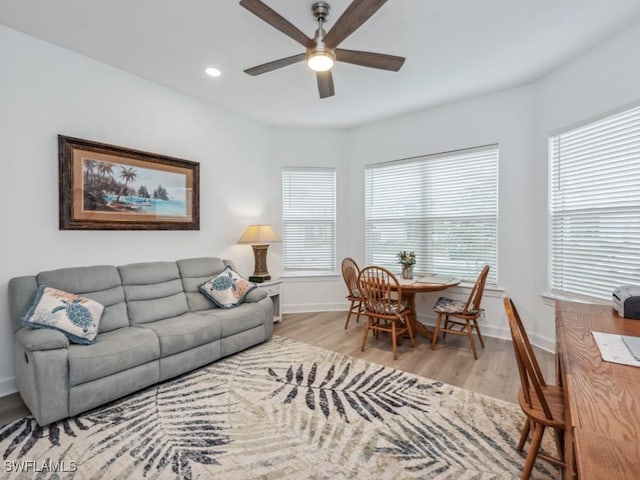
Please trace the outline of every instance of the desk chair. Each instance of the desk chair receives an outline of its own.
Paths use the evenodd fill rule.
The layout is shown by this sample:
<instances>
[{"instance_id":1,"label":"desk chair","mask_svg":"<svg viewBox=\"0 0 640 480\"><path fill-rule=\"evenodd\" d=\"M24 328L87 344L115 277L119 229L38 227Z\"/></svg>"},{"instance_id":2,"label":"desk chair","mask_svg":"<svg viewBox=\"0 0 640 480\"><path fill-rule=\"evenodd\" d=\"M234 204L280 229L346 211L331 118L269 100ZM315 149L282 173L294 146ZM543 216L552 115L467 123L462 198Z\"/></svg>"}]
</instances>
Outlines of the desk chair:
<instances>
[{"instance_id":1,"label":"desk chair","mask_svg":"<svg viewBox=\"0 0 640 480\"><path fill-rule=\"evenodd\" d=\"M564 428L565 422L564 415L565 407L562 387L546 384L523 325L515 306L509 297L505 296L503 300L511 332L515 356L521 382L521 388L519 392L519 403L526 417L517 448L521 452L530 432L532 431L531 443L523 469L521 479L528 480L537 456L564 468ZM546 426L554 429L559 459L539 452L541 442Z\"/></svg>"},{"instance_id":2,"label":"desk chair","mask_svg":"<svg viewBox=\"0 0 640 480\"><path fill-rule=\"evenodd\" d=\"M352 314L356 313L356 322L358 322L360 316L364 310L363 300L358 289L357 280L360 270L356 262L349 257L342 259L342 275L348 291L347 300L350 301L350 305L345 325L345 331L348 327Z\"/></svg>"},{"instance_id":3,"label":"desk chair","mask_svg":"<svg viewBox=\"0 0 640 480\"><path fill-rule=\"evenodd\" d=\"M485 265L478 277L466 302L451 299L444 297L440 297L436 303L433 310L438 314L431 347L433 351L438 340L438 334L442 331L444 340L447 333L458 335L468 336L474 357L477 361L477 355L473 333L474 329L477 334L482 347L484 349L484 343L477 320L481 315L483 311L480 306L489 269L489 265ZM444 316L444 326L442 326L442 320Z\"/></svg>"},{"instance_id":4,"label":"desk chair","mask_svg":"<svg viewBox=\"0 0 640 480\"><path fill-rule=\"evenodd\" d=\"M381 332L390 333L392 338L393 358L397 359L397 349L398 337L402 342L402 337L407 333L410 338L412 347L416 347L410 322L408 318L410 310L402 301L402 295L401 286L393 273L382 267L370 266L363 269L359 274L357 284L364 301L364 314L368 317L367 326L364 333L361 349L364 352L369 332L373 331L376 336Z\"/></svg>"}]
</instances>

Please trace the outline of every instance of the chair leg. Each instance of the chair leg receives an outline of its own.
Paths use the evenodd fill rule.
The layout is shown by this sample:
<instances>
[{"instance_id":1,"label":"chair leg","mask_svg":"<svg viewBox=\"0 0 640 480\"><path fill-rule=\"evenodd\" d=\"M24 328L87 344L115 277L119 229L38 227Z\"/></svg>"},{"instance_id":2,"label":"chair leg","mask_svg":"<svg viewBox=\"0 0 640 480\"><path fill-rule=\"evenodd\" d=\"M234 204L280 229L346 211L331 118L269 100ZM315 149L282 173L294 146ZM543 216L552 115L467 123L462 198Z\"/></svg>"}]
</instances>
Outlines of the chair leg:
<instances>
[{"instance_id":1,"label":"chair leg","mask_svg":"<svg viewBox=\"0 0 640 480\"><path fill-rule=\"evenodd\" d=\"M474 325L478 336L481 344L482 348L486 348L485 347L482 335L481 334L479 326L477 319L475 320L474 321Z\"/></svg>"},{"instance_id":2,"label":"chair leg","mask_svg":"<svg viewBox=\"0 0 640 480\"><path fill-rule=\"evenodd\" d=\"M443 341L446 337L447 332L445 331L449 328L448 321L449 323L449 318L448 314L445 314L445 319L444 332L443 330L442 335Z\"/></svg>"},{"instance_id":3,"label":"chair leg","mask_svg":"<svg viewBox=\"0 0 640 480\"><path fill-rule=\"evenodd\" d=\"M517 446L517 451L522 451L523 449L529 434L530 430L530 419L526 417L522 430L519 442Z\"/></svg>"},{"instance_id":4,"label":"chair leg","mask_svg":"<svg viewBox=\"0 0 640 480\"><path fill-rule=\"evenodd\" d=\"M370 317L368 317L367 321L367 325L365 329L362 343L361 347L361 351L364 352L366 343L367 341L368 334L371 327L371 323L372 321Z\"/></svg>"},{"instance_id":5,"label":"chair leg","mask_svg":"<svg viewBox=\"0 0 640 480\"><path fill-rule=\"evenodd\" d=\"M396 322L392 322L392 338L393 358L395 360L397 360L397 345L396 326Z\"/></svg>"},{"instance_id":6,"label":"chair leg","mask_svg":"<svg viewBox=\"0 0 640 480\"><path fill-rule=\"evenodd\" d=\"M545 426L539 423L534 423L534 428L531 443L523 469L521 477L521 480L528 480L534 465L540 446L542 438L545 428Z\"/></svg>"},{"instance_id":7,"label":"chair leg","mask_svg":"<svg viewBox=\"0 0 640 480\"><path fill-rule=\"evenodd\" d=\"M411 322L407 319L405 319L405 323L408 331L412 347L415 347L415 342L414 335L412 329Z\"/></svg>"},{"instance_id":8,"label":"chair leg","mask_svg":"<svg viewBox=\"0 0 640 480\"><path fill-rule=\"evenodd\" d=\"M356 301L352 300L350 305L348 314L345 325L345 331L348 327L349 323L353 310L355 302Z\"/></svg>"},{"instance_id":9,"label":"chair leg","mask_svg":"<svg viewBox=\"0 0 640 480\"><path fill-rule=\"evenodd\" d=\"M432 343L431 348L433 351L438 340L438 337L442 315L443 314L439 313L436 321L435 330L434 328Z\"/></svg>"},{"instance_id":10,"label":"chair leg","mask_svg":"<svg viewBox=\"0 0 640 480\"><path fill-rule=\"evenodd\" d=\"M356 319L356 323L359 323L359 318L361 315L363 311L362 306L362 302L360 299L358 302L357 308L358 307Z\"/></svg>"},{"instance_id":11,"label":"chair leg","mask_svg":"<svg viewBox=\"0 0 640 480\"><path fill-rule=\"evenodd\" d=\"M469 320L467 320L467 332L475 360L477 360L477 355L474 338L473 337L473 329L471 324Z\"/></svg>"}]
</instances>

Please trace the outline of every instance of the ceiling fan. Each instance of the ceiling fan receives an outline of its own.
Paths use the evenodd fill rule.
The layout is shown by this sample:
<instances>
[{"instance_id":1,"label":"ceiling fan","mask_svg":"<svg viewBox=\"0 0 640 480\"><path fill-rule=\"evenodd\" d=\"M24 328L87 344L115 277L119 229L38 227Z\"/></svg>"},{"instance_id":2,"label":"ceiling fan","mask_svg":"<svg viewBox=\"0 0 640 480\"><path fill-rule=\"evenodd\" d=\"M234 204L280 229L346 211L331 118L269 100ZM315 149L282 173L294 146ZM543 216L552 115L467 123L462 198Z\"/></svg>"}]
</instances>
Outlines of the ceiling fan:
<instances>
[{"instance_id":1,"label":"ceiling fan","mask_svg":"<svg viewBox=\"0 0 640 480\"><path fill-rule=\"evenodd\" d=\"M305 60L310 68L316 72L317 82L320 98L332 97L335 93L331 70L335 61L344 62L367 67L398 72L405 61L404 57L361 51L349 50L337 48L342 41L356 30L374 14L388 0L354 0L330 29L326 33L323 27L330 9L329 3L322 1L313 3L311 10L318 23L314 38L310 38L283 17L260 0L241 0L239 4L269 24L305 47L306 52L266 63L244 70L247 74L255 76Z\"/></svg>"}]
</instances>

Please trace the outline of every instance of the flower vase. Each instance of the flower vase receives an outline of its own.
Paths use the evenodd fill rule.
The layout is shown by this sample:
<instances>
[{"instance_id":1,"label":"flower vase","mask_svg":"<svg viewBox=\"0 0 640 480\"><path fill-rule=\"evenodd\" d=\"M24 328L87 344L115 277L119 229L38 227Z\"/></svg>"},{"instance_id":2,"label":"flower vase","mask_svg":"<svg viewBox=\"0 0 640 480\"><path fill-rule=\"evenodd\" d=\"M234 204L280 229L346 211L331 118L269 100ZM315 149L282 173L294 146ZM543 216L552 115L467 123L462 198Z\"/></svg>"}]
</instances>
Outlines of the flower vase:
<instances>
[{"instance_id":1,"label":"flower vase","mask_svg":"<svg viewBox=\"0 0 640 480\"><path fill-rule=\"evenodd\" d=\"M409 280L413 279L413 266L411 265L404 265L402 269L402 278L405 279Z\"/></svg>"}]
</instances>

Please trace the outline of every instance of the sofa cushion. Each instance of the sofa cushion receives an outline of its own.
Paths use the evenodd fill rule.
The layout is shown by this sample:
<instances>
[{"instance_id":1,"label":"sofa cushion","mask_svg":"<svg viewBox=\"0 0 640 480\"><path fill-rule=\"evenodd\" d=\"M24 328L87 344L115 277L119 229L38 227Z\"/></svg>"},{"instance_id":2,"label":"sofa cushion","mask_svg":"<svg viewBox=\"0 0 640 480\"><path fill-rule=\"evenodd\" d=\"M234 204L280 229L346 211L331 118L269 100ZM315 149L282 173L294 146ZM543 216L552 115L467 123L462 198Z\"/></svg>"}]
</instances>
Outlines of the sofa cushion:
<instances>
[{"instance_id":1,"label":"sofa cushion","mask_svg":"<svg viewBox=\"0 0 640 480\"><path fill-rule=\"evenodd\" d=\"M160 355L160 349L158 339L154 332L149 330L135 327L126 327L121 329L99 334L96 339L96 343L89 345L70 345L68 350L69 372L69 379L70 385L74 386L136 367L158 359Z\"/></svg>"},{"instance_id":2,"label":"sofa cushion","mask_svg":"<svg viewBox=\"0 0 640 480\"><path fill-rule=\"evenodd\" d=\"M232 308L242 303L249 292L257 287L256 285L244 279L234 271L231 267L227 267L224 271L199 286L199 290L210 300L216 305L221 308Z\"/></svg>"},{"instance_id":3,"label":"sofa cushion","mask_svg":"<svg viewBox=\"0 0 640 480\"><path fill-rule=\"evenodd\" d=\"M158 336L160 344L160 353L161 357L165 357L176 354L213 341L219 339L221 335L221 324L220 320L211 314L207 315L200 315L192 313L187 313L180 316L143 324L139 327L151 330Z\"/></svg>"},{"instance_id":4,"label":"sofa cushion","mask_svg":"<svg viewBox=\"0 0 640 480\"><path fill-rule=\"evenodd\" d=\"M94 342L98 331L98 326L105 307L101 304L85 297L42 285L38 289L32 305L25 315L22 320L23 325L34 328L48 328L60 331L73 343L84 344L90 344Z\"/></svg>"},{"instance_id":5,"label":"sofa cushion","mask_svg":"<svg viewBox=\"0 0 640 480\"><path fill-rule=\"evenodd\" d=\"M179 269L182 280L184 290L186 294L189 308L191 312L211 309L215 305L200 292L199 286L213 277L224 271L229 264L218 257L202 257L179 260L176 262Z\"/></svg>"},{"instance_id":6,"label":"sofa cushion","mask_svg":"<svg viewBox=\"0 0 640 480\"><path fill-rule=\"evenodd\" d=\"M43 272L37 275L37 281L39 285L43 285L79 295L97 301L105 306L106 310L100 322L98 332L101 333L124 327L129 326L125 301L120 275L116 267L112 266L91 266L89 267L80 267L66 268Z\"/></svg>"},{"instance_id":7,"label":"sofa cushion","mask_svg":"<svg viewBox=\"0 0 640 480\"><path fill-rule=\"evenodd\" d=\"M197 312L198 315L206 316L211 315L215 316L220 321L222 338L236 334L264 324L265 320L264 308L259 303L245 303L233 309L218 309L213 311L215 313Z\"/></svg>"},{"instance_id":8,"label":"sofa cushion","mask_svg":"<svg viewBox=\"0 0 640 480\"><path fill-rule=\"evenodd\" d=\"M175 262L149 262L126 265L118 267L121 277L128 309L128 314L132 325L137 325L173 317L188 312L188 307L178 268Z\"/></svg>"}]
</instances>

